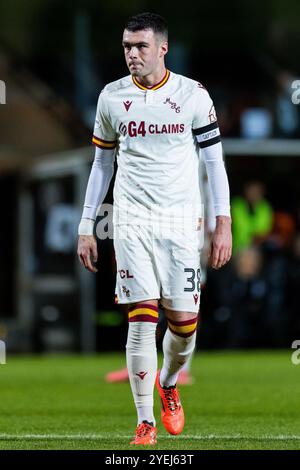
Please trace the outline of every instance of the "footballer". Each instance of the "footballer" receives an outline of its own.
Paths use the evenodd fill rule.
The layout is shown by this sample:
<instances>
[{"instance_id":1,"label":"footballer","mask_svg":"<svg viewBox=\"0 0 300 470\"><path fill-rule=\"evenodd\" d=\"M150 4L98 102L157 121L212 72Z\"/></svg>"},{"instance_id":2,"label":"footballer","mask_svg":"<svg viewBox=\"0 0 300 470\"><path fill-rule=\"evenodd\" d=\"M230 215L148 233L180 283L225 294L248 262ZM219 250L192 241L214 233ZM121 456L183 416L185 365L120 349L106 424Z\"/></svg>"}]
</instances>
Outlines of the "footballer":
<instances>
[{"instance_id":1,"label":"footballer","mask_svg":"<svg viewBox=\"0 0 300 470\"><path fill-rule=\"evenodd\" d=\"M203 215L199 176L199 158L205 162L212 197L216 221L211 243L211 266L218 270L230 260L232 249L231 223L228 180L223 160L222 147L215 109L209 94L201 83L168 70L165 65L165 57L168 51L168 28L165 19L154 13L142 13L130 18L124 28L122 44L129 75L106 85L99 95L94 130L95 156L87 187L82 217L79 227L78 256L83 266L91 272L97 272L95 265L98 257L96 240L93 234L97 208L102 204L114 172L114 161L117 160L117 170L114 188L114 244L117 266L116 293L117 303L128 305L128 334L126 348L126 358L130 383L137 414L137 426L132 445L154 445L157 441L157 430L153 407L153 397L155 384L161 400L161 420L166 430L173 435L179 435L184 427L184 413L176 383L179 373L192 354L195 346L200 297L200 255L202 246L201 229L203 225ZM159 305L163 308L168 324L163 343L163 363L161 371L157 371L156 332Z\"/></svg>"}]
</instances>

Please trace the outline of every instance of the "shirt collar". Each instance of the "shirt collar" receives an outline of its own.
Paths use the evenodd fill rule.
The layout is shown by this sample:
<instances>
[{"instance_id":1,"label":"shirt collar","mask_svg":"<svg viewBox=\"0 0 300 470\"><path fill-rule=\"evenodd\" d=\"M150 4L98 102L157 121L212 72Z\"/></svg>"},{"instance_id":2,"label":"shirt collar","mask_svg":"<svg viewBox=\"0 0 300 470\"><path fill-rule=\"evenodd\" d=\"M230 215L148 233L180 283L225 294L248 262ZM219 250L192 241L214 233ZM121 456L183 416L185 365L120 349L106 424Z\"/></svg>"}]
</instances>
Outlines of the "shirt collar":
<instances>
[{"instance_id":1,"label":"shirt collar","mask_svg":"<svg viewBox=\"0 0 300 470\"><path fill-rule=\"evenodd\" d=\"M133 83L139 88L143 90L156 90L160 88L164 85L165 85L168 80L170 76L170 71L168 70L166 70L166 72L162 80L156 84L150 87L147 87L141 84L136 78L132 76Z\"/></svg>"}]
</instances>

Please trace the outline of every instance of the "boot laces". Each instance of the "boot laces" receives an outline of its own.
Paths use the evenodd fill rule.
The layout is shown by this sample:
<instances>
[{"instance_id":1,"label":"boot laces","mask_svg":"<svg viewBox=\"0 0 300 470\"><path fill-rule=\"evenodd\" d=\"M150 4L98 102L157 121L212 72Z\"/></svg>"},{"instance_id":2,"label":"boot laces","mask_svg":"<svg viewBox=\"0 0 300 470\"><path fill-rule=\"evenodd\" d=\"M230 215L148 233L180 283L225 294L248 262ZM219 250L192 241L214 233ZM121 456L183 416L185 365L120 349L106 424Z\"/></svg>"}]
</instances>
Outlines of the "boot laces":
<instances>
[{"instance_id":1,"label":"boot laces","mask_svg":"<svg viewBox=\"0 0 300 470\"><path fill-rule=\"evenodd\" d=\"M178 399L177 390L174 388L170 388L172 389L163 389L165 397L167 401L167 405L169 410L173 413L175 413L177 410L179 406Z\"/></svg>"},{"instance_id":2,"label":"boot laces","mask_svg":"<svg viewBox=\"0 0 300 470\"><path fill-rule=\"evenodd\" d=\"M142 437L146 436L151 429L153 427L149 424L144 422L137 427L136 436L138 437Z\"/></svg>"}]
</instances>

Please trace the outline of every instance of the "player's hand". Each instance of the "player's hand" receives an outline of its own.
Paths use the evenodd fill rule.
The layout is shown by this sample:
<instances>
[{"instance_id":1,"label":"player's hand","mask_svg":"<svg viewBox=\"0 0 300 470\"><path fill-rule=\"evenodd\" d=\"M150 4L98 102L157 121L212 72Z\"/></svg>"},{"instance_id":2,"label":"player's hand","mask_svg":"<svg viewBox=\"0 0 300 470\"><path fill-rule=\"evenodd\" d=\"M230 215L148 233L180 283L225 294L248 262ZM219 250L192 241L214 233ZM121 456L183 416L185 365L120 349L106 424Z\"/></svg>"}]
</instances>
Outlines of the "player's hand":
<instances>
[{"instance_id":1,"label":"player's hand","mask_svg":"<svg viewBox=\"0 0 300 470\"><path fill-rule=\"evenodd\" d=\"M95 237L91 236L81 235L78 240L78 246L77 253L81 264L92 273L95 273L99 270L92 264L97 262L98 257L97 248L97 243Z\"/></svg>"},{"instance_id":2,"label":"player's hand","mask_svg":"<svg viewBox=\"0 0 300 470\"><path fill-rule=\"evenodd\" d=\"M214 233L212 237L211 246L209 256L211 266L215 269L218 269L225 265L230 260L232 253L232 245L231 222L231 218L224 216L218 216L216 226Z\"/></svg>"}]
</instances>

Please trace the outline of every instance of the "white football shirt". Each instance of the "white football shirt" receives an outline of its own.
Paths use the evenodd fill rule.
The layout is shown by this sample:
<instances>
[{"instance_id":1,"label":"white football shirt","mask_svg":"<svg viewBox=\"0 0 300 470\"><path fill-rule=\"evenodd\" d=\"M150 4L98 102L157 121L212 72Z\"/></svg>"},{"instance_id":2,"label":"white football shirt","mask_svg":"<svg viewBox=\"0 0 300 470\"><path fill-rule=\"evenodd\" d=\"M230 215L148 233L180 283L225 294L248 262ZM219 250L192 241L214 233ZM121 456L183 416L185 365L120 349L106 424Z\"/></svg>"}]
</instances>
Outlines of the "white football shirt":
<instances>
[{"instance_id":1,"label":"white football shirt","mask_svg":"<svg viewBox=\"0 0 300 470\"><path fill-rule=\"evenodd\" d=\"M99 97L94 130L93 143L101 148L110 149L117 148L117 159L118 167L114 189L114 223L124 223L149 224L158 218L173 216L178 221L190 214L194 218L203 217L198 173L199 167L199 147L207 147L221 141L213 103L206 89L198 82L167 70L165 76L161 82L150 88L145 87L130 75L109 84L102 90Z\"/></svg>"}]
</instances>

